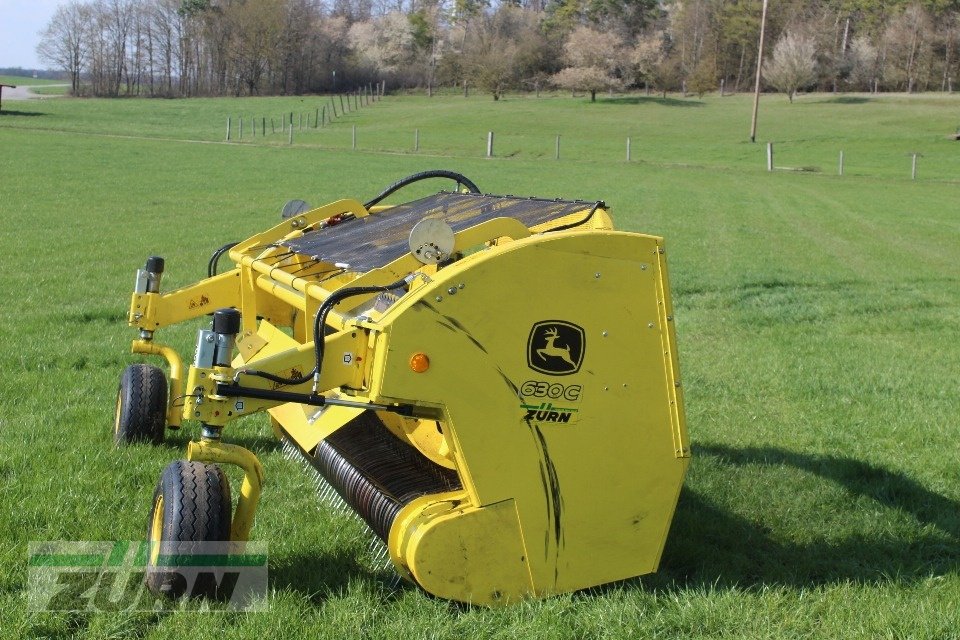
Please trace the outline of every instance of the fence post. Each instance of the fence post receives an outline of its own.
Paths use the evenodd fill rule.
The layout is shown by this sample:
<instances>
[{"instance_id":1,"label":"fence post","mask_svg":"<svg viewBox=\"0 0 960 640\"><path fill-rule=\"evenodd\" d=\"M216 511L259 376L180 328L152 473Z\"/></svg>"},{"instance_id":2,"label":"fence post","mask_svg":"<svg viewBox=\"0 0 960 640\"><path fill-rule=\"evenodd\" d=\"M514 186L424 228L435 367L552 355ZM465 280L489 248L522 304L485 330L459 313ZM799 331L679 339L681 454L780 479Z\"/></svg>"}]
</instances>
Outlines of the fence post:
<instances>
[{"instance_id":1,"label":"fence post","mask_svg":"<svg viewBox=\"0 0 960 640\"><path fill-rule=\"evenodd\" d=\"M288 144L292 145L293 143L293 135L292 118L291 121L289 128L289 133Z\"/></svg>"},{"instance_id":2,"label":"fence post","mask_svg":"<svg viewBox=\"0 0 960 640\"><path fill-rule=\"evenodd\" d=\"M774 167L773 160L773 143L768 141L766 150L767 152L767 171L772 172Z\"/></svg>"},{"instance_id":3,"label":"fence post","mask_svg":"<svg viewBox=\"0 0 960 640\"><path fill-rule=\"evenodd\" d=\"M839 153L839 160L838 175L843 177L844 171L844 152L842 149Z\"/></svg>"},{"instance_id":4,"label":"fence post","mask_svg":"<svg viewBox=\"0 0 960 640\"><path fill-rule=\"evenodd\" d=\"M356 125L352 125L352 149L356 151L357 145L357 139L356 132L357 130Z\"/></svg>"},{"instance_id":5,"label":"fence post","mask_svg":"<svg viewBox=\"0 0 960 640\"><path fill-rule=\"evenodd\" d=\"M229 115L227 119L226 132L226 141L230 141L231 137L231 118Z\"/></svg>"},{"instance_id":6,"label":"fence post","mask_svg":"<svg viewBox=\"0 0 960 640\"><path fill-rule=\"evenodd\" d=\"M256 138L256 121L255 117L251 117L252 129L252 137Z\"/></svg>"},{"instance_id":7,"label":"fence post","mask_svg":"<svg viewBox=\"0 0 960 640\"><path fill-rule=\"evenodd\" d=\"M626 158L627 162L630 162L632 158L631 139L630 137L627 137L626 144Z\"/></svg>"},{"instance_id":8,"label":"fence post","mask_svg":"<svg viewBox=\"0 0 960 640\"><path fill-rule=\"evenodd\" d=\"M723 97L725 96L725 79L721 77L720 84L720 96Z\"/></svg>"},{"instance_id":9,"label":"fence post","mask_svg":"<svg viewBox=\"0 0 960 640\"><path fill-rule=\"evenodd\" d=\"M916 181L917 176L917 172L918 158L921 154L915 152L911 154L912 156L912 160L911 179Z\"/></svg>"},{"instance_id":10,"label":"fence post","mask_svg":"<svg viewBox=\"0 0 960 640\"><path fill-rule=\"evenodd\" d=\"M243 135L243 118L239 116L238 121L238 139L242 141Z\"/></svg>"},{"instance_id":11,"label":"fence post","mask_svg":"<svg viewBox=\"0 0 960 640\"><path fill-rule=\"evenodd\" d=\"M342 94L340 94L339 97L341 109L341 113L345 113L344 103Z\"/></svg>"},{"instance_id":12,"label":"fence post","mask_svg":"<svg viewBox=\"0 0 960 640\"><path fill-rule=\"evenodd\" d=\"M272 134L275 134L275 124L273 119L271 116L271 128Z\"/></svg>"},{"instance_id":13,"label":"fence post","mask_svg":"<svg viewBox=\"0 0 960 640\"><path fill-rule=\"evenodd\" d=\"M319 128L319 124L320 110L319 108L316 108L314 124L314 128Z\"/></svg>"},{"instance_id":14,"label":"fence post","mask_svg":"<svg viewBox=\"0 0 960 640\"><path fill-rule=\"evenodd\" d=\"M487 138L487 150L486 157L489 158L493 157L493 151L494 133L489 130Z\"/></svg>"},{"instance_id":15,"label":"fence post","mask_svg":"<svg viewBox=\"0 0 960 640\"><path fill-rule=\"evenodd\" d=\"M560 143L561 137L558 133L558 135L556 135L555 154L555 159L558 160L560 159Z\"/></svg>"},{"instance_id":16,"label":"fence post","mask_svg":"<svg viewBox=\"0 0 960 640\"><path fill-rule=\"evenodd\" d=\"M414 151L417 152L419 151L419 130L418 127L415 131L414 142L415 142L414 147Z\"/></svg>"}]
</instances>

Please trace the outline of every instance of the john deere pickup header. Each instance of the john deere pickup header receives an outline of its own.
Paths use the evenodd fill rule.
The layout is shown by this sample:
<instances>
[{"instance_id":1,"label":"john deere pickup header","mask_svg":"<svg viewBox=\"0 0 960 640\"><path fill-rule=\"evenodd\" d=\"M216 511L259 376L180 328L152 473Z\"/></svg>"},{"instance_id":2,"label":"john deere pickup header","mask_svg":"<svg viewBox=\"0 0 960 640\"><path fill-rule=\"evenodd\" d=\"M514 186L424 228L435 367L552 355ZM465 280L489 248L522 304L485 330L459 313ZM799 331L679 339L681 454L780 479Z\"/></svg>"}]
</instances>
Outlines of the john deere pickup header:
<instances>
[{"instance_id":1,"label":"john deere pickup header","mask_svg":"<svg viewBox=\"0 0 960 640\"><path fill-rule=\"evenodd\" d=\"M689 459L663 241L655 236L615 231L604 202L487 195L460 174L437 170L409 177L367 203L346 199L291 215L272 228L215 251L206 280L170 292L160 289L164 260L152 256L138 273L128 323L140 332L132 351L164 357L170 374L148 364L131 364L121 378L114 433L116 442L161 441L165 429L196 420L199 438L188 445L186 459L168 465L156 490L148 527L149 540L244 541L249 537L263 482L263 469L252 452L227 442L231 421L255 412L268 412L275 436L304 459L383 542L395 571L433 595L474 604L495 605L581 589L651 572L657 568ZM212 327L199 330L193 362L185 372L179 355L157 339L161 328L212 314ZM455 180L458 188L397 205L379 204L400 187L430 176ZM232 513L228 481L216 463L239 465L245 472L236 510ZM157 592L178 595L160 576L149 585ZM216 272L225 257L231 268Z\"/></svg>"}]
</instances>

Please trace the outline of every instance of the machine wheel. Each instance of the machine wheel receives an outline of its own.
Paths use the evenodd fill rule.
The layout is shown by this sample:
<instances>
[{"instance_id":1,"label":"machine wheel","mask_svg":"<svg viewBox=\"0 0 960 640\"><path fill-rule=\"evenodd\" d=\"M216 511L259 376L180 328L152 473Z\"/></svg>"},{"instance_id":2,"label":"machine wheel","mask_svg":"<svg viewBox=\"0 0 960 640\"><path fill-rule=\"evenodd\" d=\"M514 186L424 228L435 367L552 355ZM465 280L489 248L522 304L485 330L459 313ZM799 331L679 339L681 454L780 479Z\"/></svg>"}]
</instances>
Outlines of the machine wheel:
<instances>
[{"instance_id":1,"label":"machine wheel","mask_svg":"<svg viewBox=\"0 0 960 640\"><path fill-rule=\"evenodd\" d=\"M191 542L229 542L231 523L231 503L229 482L218 465L181 460L170 463L164 470L155 490L147 531L150 552L147 564L146 585L154 595L177 599L189 591L191 597L218 598L217 578L209 572L200 572L192 584L187 584L185 576L190 569L181 574L176 566L164 565L163 570L157 570L162 541ZM190 554L191 545L176 545L174 552L178 554Z\"/></svg>"},{"instance_id":2,"label":"machine wheel","mask_svg":"<svg viewBox=\"0 0 960 640\"><path fill-rule=\"evenodd\" d=\"M126 444L148 442L158 445L163 441L167 408L167 382L163 371L157 367L145 364L134 364L126 367L122 374L118 390L114 431L115 443L119 446Z\"/></svg>"}]
</instances>

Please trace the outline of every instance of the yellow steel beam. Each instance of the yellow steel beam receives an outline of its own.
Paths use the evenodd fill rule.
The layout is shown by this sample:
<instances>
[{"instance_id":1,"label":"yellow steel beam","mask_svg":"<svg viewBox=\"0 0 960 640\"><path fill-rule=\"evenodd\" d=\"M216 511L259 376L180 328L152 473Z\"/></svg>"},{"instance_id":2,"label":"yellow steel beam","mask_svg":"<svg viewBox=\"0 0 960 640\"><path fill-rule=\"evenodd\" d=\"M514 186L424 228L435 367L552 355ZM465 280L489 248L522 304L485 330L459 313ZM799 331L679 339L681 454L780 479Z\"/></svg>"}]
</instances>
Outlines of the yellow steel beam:
<instances>
[{"instance_id":1,"label":"yellow steel beam","mask_svg":"<svg viewBox=\"0 0 960 640\"><path fill-rule=\"evenodd\" d=\"M213 440L190 441L187 448L187 460L194 461L237 465L245 472L235 512L232 521L230 537L232 541L248 541L260 497L264 476L262 465L254 454L241 446L228 444Z\"/></svg>"}]
</instances>

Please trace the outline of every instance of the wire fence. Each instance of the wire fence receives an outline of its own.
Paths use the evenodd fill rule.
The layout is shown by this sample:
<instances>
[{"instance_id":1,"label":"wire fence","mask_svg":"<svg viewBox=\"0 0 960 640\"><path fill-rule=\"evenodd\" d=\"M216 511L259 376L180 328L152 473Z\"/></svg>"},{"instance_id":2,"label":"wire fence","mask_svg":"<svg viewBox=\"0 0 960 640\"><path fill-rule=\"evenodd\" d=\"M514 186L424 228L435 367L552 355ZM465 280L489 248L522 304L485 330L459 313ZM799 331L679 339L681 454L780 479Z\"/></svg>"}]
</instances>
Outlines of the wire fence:
<instances>
[{"instance_id":1,"label":"wire fence","mask_svg":"<svg viewBox=\"0 0 960 640\"><path fill-rule=\"evenodd\" d=\"M617 160L628 163L643 163L667 166L705 166L736 170L778 172L815 173L831 175L956 182L960 181L960 149L946 141L960 142L960 131L948 135L929 152L917 149L903 149L880 154L864 145L850 150L825 142L816 145L795 141L756 143L732 155L718 143L696 141L686 145L675 143L667 153L658 141L643 133L622 135L612 130L597 134L557 133L549 136L530 132L469 129L456 136L419 127L406 129L394 122L373 124L367 121L360 125L350 116L384 99L384 84L366 86L350 92L322 97L310 109L263 116L229 116L226 120L226 142L298 145L327 149L464 158L518 158L540 160Z\"/></svg>"}]
</instances>

